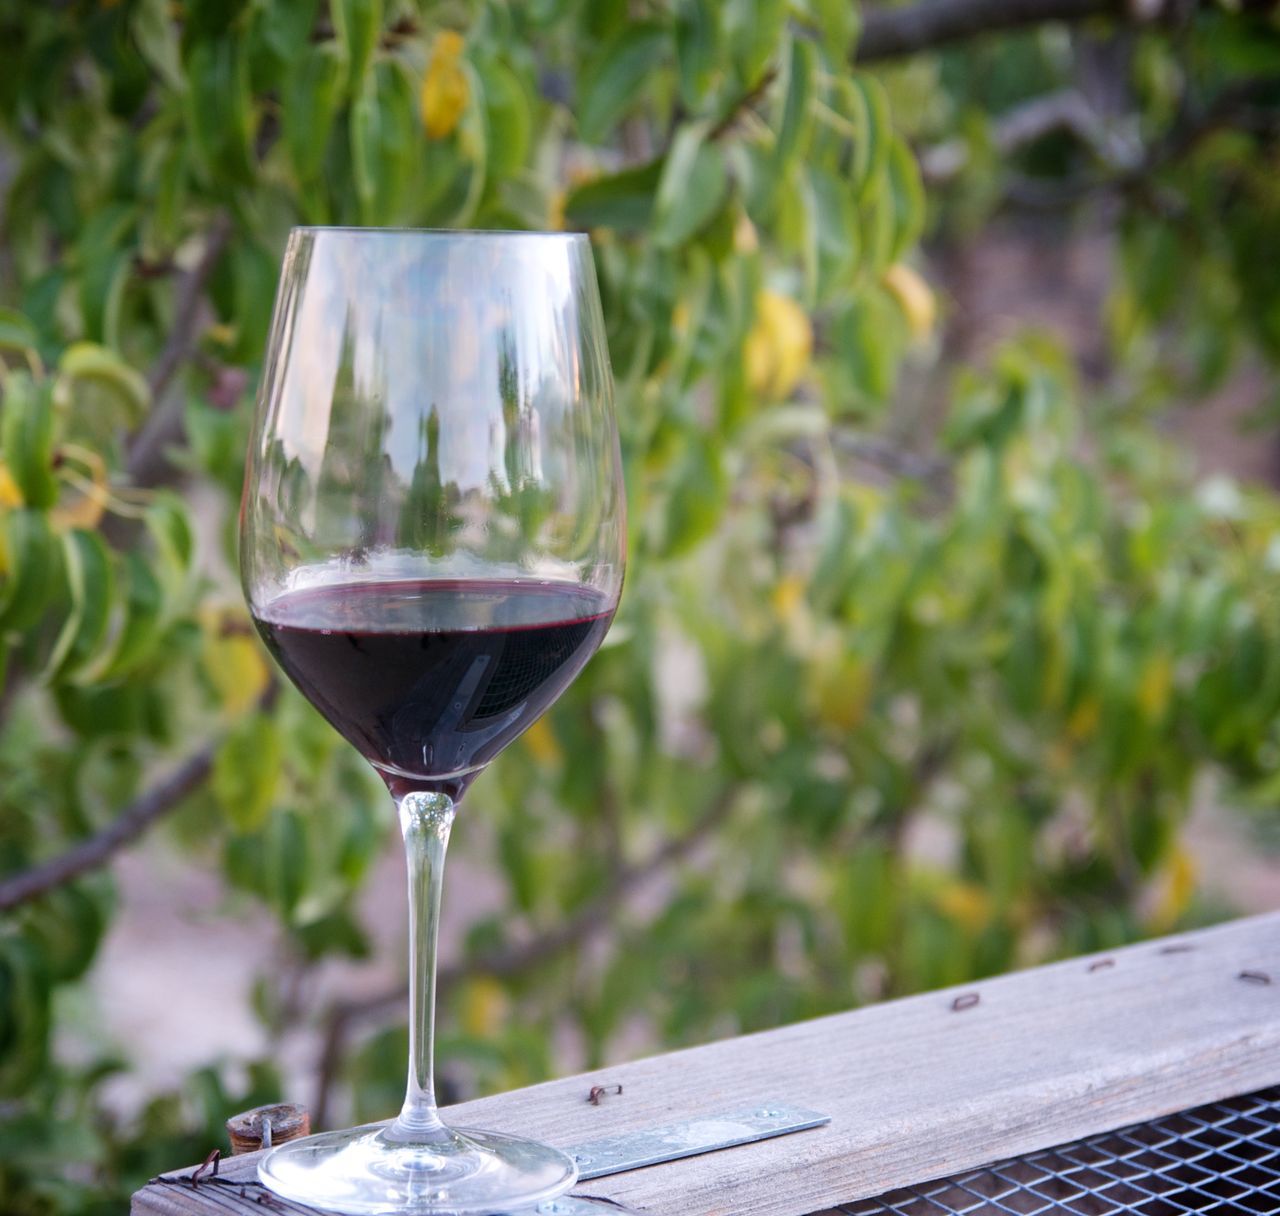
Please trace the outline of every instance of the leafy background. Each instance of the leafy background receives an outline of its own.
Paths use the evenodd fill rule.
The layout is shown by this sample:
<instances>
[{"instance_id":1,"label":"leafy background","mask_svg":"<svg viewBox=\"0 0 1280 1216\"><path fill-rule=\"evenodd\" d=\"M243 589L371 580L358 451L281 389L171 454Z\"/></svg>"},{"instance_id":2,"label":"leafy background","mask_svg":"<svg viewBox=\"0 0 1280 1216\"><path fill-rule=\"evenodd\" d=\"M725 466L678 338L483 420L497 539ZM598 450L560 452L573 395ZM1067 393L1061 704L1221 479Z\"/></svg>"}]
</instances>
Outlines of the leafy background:
<instances>
[{"instance_id":1,"label":"leafy background","mask_svg":"<svg viewBox=\"0 0 1280 1216\"><path fill-rule=\"evenodd\" d=\"M265 662L229 574L246 427L284 238L293 223L591 230L608 320L631 512L629 588L609 643L552 713L503 756L474 792L458 848L495 894L470 917L445 974L442 1024L451 1093L479 1093L645 1050L750 1030L1230 915L1230 905L1204 896L1184 825L1207 797L1265 854L1280 773L1280 504L1270 486L1280 339L1280 27L1266 5L1099 6L1095 23L1065 27L1056 0L920 23L932 0L892 8L810 0L472 0L69 0L39 5L0 4L3 403L0 412L0 1208L16 1214L115 1212L150 1174L205 1155L227 1114L281 1094L308 1101L321 1124L394 1109L404 1053L400 986L325 987L336 957L356 976L373 967L367 889L393 844L385 792ZM128 1088L138 1063L100 1031L89 976L118 909L117 852L146 836L145 855L217 874L224 946L268 937L277 953L251 994L267 1050L224 1054L169 1090ZM982 291L1014 319L1061 249L1088 251L1102 284L1084 322L1037 334L982 312ZM1251 484L1204 473L1178 435L1222 432L1225 393L1265 476ZM1013 246L1033 260L1020 288L996 254Z\"/></svg>"}]
</instances>

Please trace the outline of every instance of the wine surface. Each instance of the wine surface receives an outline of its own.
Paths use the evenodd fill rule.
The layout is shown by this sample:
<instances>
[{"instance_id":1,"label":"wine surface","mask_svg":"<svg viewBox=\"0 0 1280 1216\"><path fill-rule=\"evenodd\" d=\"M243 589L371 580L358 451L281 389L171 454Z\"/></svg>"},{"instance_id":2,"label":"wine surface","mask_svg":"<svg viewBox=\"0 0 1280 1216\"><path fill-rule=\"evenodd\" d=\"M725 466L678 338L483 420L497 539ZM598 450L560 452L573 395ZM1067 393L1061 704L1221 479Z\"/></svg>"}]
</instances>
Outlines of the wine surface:
<instances>
[{"instance_id":1,"label":"wine surface","mask_svg":"<svg viewBox=\"0 0 1280 1216\"><path fill-rule=\"evenodd\" d=\"M457 799L481 768L550 706L596 650L612 619L613 607L599 591L565 584L439 580L319 586L287 593L264 606L254 622L282 669L326 718L378 769L396 796L415 790L440 790Z\"/></svg>"}]
</instances>

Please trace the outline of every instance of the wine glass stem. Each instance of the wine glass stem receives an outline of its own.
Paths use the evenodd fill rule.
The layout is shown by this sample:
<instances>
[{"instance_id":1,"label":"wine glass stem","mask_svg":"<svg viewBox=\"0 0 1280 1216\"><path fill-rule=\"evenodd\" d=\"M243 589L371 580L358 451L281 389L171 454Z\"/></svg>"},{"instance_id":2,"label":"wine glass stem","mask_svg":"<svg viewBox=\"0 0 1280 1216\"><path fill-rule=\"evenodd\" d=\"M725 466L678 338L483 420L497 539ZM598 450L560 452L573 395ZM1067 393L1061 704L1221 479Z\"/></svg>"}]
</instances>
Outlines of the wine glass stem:
<instances>
[{"instance_id":1,"label":"wine glass stem","mask_svg":"<svg viewBox=\"0 0 1280 1216\"><path fill-rule=\"evenodd\" d=\"M454 800L444 793L418 792L407 794L397 804L406 853L408 877L410 957L409 1065L406 1097L401 1111L390 1130L399 1138L429 1141L443 1126L438 1116L434 1089L433 1066L437 939L445 858L456 807Z\"/></svg>"}]
</instances>

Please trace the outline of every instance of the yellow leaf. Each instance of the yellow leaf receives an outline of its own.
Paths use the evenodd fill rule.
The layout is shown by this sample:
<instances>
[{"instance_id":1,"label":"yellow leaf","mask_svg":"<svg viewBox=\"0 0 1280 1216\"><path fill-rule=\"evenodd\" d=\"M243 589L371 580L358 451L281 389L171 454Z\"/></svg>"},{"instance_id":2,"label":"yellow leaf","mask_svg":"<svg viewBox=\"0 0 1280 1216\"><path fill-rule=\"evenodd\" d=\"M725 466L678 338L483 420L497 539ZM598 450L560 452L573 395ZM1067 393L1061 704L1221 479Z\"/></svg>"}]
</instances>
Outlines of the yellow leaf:
<instances>
[{"instance_id":1,"label":"yellow leaf","mask_svg":"<svg viewBox=\"0 0 1280 1216\"><path fill-rule=\"evenodd\" d=\"M236 342L238 334L237 327L229 323L221 322L209 326L205 332L206 337L211 341L223 346L231 346Z\"/></svg>"},{"instance_id":2,"label":"yellow leaf","mask_svg":"<svg viewBox=\"0 0 1280 1216\"><path fill-rule=\"evenodd\" d=\"M921 341L929 337L935 325L937 312L936 296L930 286L915 269L904 263L894 263L883 272L882 283L894 297L906 318L912 337Z\"/></svg>"},{"instance_id":3,"label":"yellow leaf","mask_svg":"<svg viewBox=\"0 0 1280 1216\"><path fill-rule=\"evenodd\" d=\"M567 197L567 190L561 189L556 191L551 195L548 205L548 231L563 231L565 223L565 209Z\"/></svg>"},{"instance_id":4,"label":"yellow leaf","mask_svg":"<svg viewBox=\"0 0 1280 1216\"><path fill-rule=\"evenodd\" d=\"M525 745L538 763L545 766L557 765L562 759L562 751L545 717L536 720L523 735Z\"/></svg>"},{"instance_id":5,"label":"yellow leaf","mask_svg":"<svg viewBox=\"0 0 1280 1216\"><path fill-rule=\"evenodd\" d=\"M758 231L746 213L742 212L738 215L733 234L733 246L734 252L743 255L755 254L759 250Z\"/></svg>"},{"instance_id":6,"label":"yellow leaf","mask_svg":"<svg viewBox=\"0 0 1280 1216\"><path fill-rule=\"evenodd\" d=\"M1066 725L1067 733L1073 741L1080 742L1089 738L1095 733L1101 717L1101 705L1098 699L1093 696L1081 700L1070 716Z\"/></svg>"},{"instance_id":7,"label":"yellow leaf","mask_svg":"<svg viewBox=\"0 0 1280 1216\"><path fill-rule=\"evenodd\" d=\"M756 319L744 342L744 362L748 384L754 393L775 400L788 398L807 369L812 351L812 329L808 316L793 299L765 289L756 298Z\"/></svg>"},{"instance_id":8,"label":"yellow leaf","mask_svg":"<svg viewBox=\"0 0 1280 1216\"><path fill-rule=\"evenodd\" d=\"M871 697L873 682L872 668L857 655L843 654L834 659L822 654L811 664L808 674L808 697L812 711L826 725L846 734L856 730L865 718Z\"/></svg>"},{"instance_id":9,"label":"yellow leaf","mask_svg":"<svg viewBox=\"0 0 1280 1216\"><path fill-rule=\"evenodd\" d=\"M1198 880L1198 868L1190 855L1184 848L1180 847L1175 850L1166 867L1159 884L1159 893L1149 920L1150 927L1157 932L1164 932L1173 928L1188 908L1195 893Z\"/></svg>"},{"instance_id":10,"label":"yellow leaf","mask_svg":"<svg viewBox=\"0 0 1280 1216\"><path fill-rule=\"evenodd\" d=\"M452 31L441 31L435 36L421 91L421 111L423 124L429 139L444 139L454 131L468 103L469 87L467 77L460 63L465 41L461 35Z\"/></svg>"},{"instance_id":11,"label":"yellow leaf","mask_svg":"<svg viewBox=\"0 0 1280 1216\"><path fill-rule=\"evenodd\" d=\"M1152 723L1163 717L1168 707L1173 687L1173 664L1166 654L1153 655L1147 662L1139 678L1136 696L1138 705L1144 717Z\"/></svg>"},{"instance_id":12,"label":"yellow leaf","mask_svg":"<svg viewBox=\"0 0 1280 1216\"><path fill-rule=\"evenodd\" d=\"M217 694L222 707L229 716L236 717L246 712L256 704L265 690L269 679L269 672L257 640L248 633L235 628L235 618L209 611L204 616L204 642L201 660L204 671Z\"/></svg>"},{"instance_id":13,"label":"yellow leaf","mask_svg":"<svg viewBox=\"0 0 1280 1216\"><path fill-rule=\"evenodd\" d=\"M975 933L985 928L991 917L991 897L981 886L968 882L957 880L949 883L936 894L935 902L939 910L949 919L958 924L969 933Z\"/></svg>"},{"instance_id":14,"label":"yellow leaf","mask_svg":"<svg viewBox=\"0 0 1280 1216\"><path fill-rule=\"evenodd\" d=\"M788 621L794 616L803 598L805 587L804 581L795 574L783 577L774 588L771 597L774 611L779 620Z\"/></svg>"},{"instance_id":15,"label":"yellow leaf","mask_svg":"<svg viewBox=\"0 0 1280 1216\"><path fill-rule=\"evenodd\" d=\"M23 505L23 497L6 464L0 461L0 507L9 508Z\"/></svg>"},{"instance_id":16,"label":"yellow leaf","mask_svg":"<svg viewBox=\"0 0 1280 1216\"><path fill-rule=\"evenodd\" d=\"M460 1022L465 1033L477 1037L490 1037L500 1030L508 1012L509 1005L506 992L498 981L490 977L479 976L468 981L462 997Z\"/></svg>"}]
</instances>

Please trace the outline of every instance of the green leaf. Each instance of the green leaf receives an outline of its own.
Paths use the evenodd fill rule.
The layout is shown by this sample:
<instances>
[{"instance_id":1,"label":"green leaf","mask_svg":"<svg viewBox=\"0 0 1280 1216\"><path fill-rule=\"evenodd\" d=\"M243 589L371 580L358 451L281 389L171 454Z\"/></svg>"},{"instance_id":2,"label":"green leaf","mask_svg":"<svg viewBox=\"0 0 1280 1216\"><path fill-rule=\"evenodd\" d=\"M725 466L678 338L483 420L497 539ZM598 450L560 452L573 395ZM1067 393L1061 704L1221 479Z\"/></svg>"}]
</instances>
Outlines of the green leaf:
<instances>
[{"instance_id":1,"label":"green leaf","mask_svg":"<svg viewBox=\"0 0 1280 1216\"><path fill-rule=\"evenodd\" d=\"M653 242L660 247L677 247L702 228L721 207L728 189L728 177L722 152L716 144L707 142L708 124L701 122L684 126L676 136L662 171L655 197L652 231Z\"/></svg>"},{"instance_id":2,"label":"green leaf","mask_svg":"<svg viewBox=\"0 0 1280 1216\"><path fill-rule=\"evenodd\" d=\"M879 273L892 262L898 233L897 201L893 194L887 174L880 174L873 181L871 188L859 199L859 242L862 250L864 266L873 273Z\"/></svg>"},{"instance_id":3,"label":"green leaf","mask_svg":"<svg viewBox=\"0 0 1280 1216\"><path fill-rule=\"evenodd\" d=\"M266 827L264 857L267 894L285 917L290 916L300 901L307 885L309 862L305 828L302 819L294 812L288 811L273 816Z\"/></svg>"},{"instance_id":4,"label":"green leaf","mask_svg":"<svg viewBox=\"0 0 1280 1216\"><path fill-rule=\"evenodd\" d=\"M380 169L378 150L381 134L381 115L375 79L367 76L351 106L349 117L349 135L351 151L351 169L362 220L370 223L370 216L378 202Z\"/></svg>"},{"instance_id":5,"label":"green leaf","mask_svg":"<svg viewBox=\"0 0 1280 1216\"><path fill-rule=\"evenodd\" d=\"M68 982L80 977L92 962L107 925L107 900L90 890L90 881L84 880L54 887L30 906L24 919L24 932L35 943L52 979L57 982Z\"/></svg>"},{"instance_id":6,"label":"green leaf","mask_svg":"<svg viewBox=\"0 0 1280 1216\"><path fill-rule=\"evenodd\" d=\"M512 895L517 907L525 914L535 909L544 891L541 869L535 849L528 833L518 824L507 824L499 834L498 848L504 876L511 887Z\"/></svg>"},{"instance_id":7,"label":"green leaf","mask_svg":"<svg viewBox=\"0 0 1280 1216\"><path fill-rule=\"evenodd\" d=\"M616 174L595 179L575 188L567 197L565 205L565 218L567 226L580 229L611 228L624 233L639 232L648 227L653 213L655 193L662 175L665 160L657 159L645 165Z\"/></svg>"},{"instance_id":8,"label":"green leaf","mask_svg":"<svg viewBox=\"0 0 1280 1216\"><path fill-rule=\"evenodd\" d=\"M852 158L850 176L856 194L861 197L879 176L887 158L892 134L888 97L878 79L862 73L857 73L850 77L840 79L837 87L841 114L851 125Z\"/></svg>"},{"instance_id":9,"label":"green leaf","mask_svg":"<svg viewBox=\"0 0 1280 1216\"><path fill-rule=\"evenodd\" d=\"M674 36L682 102L691 110L697 110L713 87L719 73L720 34L718 6L707 0L677 0L675 13Z\"/></svg>"},{"instance_id":10,"label":"green leaf","mask_svg":"<svg viewBox=\"0 0 1280 1216\"><path fill-rule=\"evenodd\" d=\"M783 104L775 148L775 160L778 173L785 173L793 160L803 152L810 123L810 105L812 100L815 51L811 44L804 39L792 39L783 93Z\"/></svg>"},{"instance_id":11,"label":"green leaf","mask_svg":"<svg viewBox=\"0 0 1280 1216\"><path fill-rule=\"evenodd\" d=\"M267 53L266 63L272 71L278 72L294 62L306 48L313 34L320 0L281 0L277 2L256 4L254 31ZM331 48L341 53L336 44L330 43ZM275 80L266 82L266 87L273 87Z\"/></svg>"},{"instance_id":12,"label":"green leaf","mask_svg":"<svg viewBox=\"0 0 1280 1216\"><path fill-rule=\"evenodd\" d=\"M177 24L171 19L169 0L140 0L133 11L131 26L133 36L142 57L156 73L165 87L175 92L183 92L185 85L180 59L180 49Z\"/></svg>"},{"instance_id":13,"label":"green leaf","mask_svg":"<svg viewBox=\"0 0 1280 1216\"><path fill-rule=\"evenodd\" d=\"M354 98L362 92L366 76L382 29L383 7L382 0L332 0L330 11L339 42L345 52L348 69L348 91Z\"/></svg>"},{"instance_id":14,"label":"green leaf","mask_svg":"<svg viewBox=\"0 0 1280 1216\"><path fill-rule=\"evenodd\" d=\"M635 107L641 94L668 50L668 36L664 27L651 23L637 23L622 29L591 62L586 70L575 109L580 137L587 143L599 143L625 115Z\"/></svg>"},{"instance_id":15,"label":"green leaf","mask_svg":"<svg viewBox=\"0 0 1280 1216\"><path fill-rule=\"evenodd\" d=\"M104 680L113 680L128 674L152 656L163 639L166 598L163 586L141 554L131 551L124 555L124 598L123 617L114 645L98 670L86 674Z\"/></svg>"},{"instance_id":16,"label":"green leaf","mask_svg":"<svg viewBox=\"0 0 1280 1216\"><path fill-rule=\"evenodd\" d=\"M337 47L330 41L302 47L292 58L282 86L281 122L283 136L294 172L300 184L305 185L320 177L345 74L345 64Z\"/></svg>"},{"instance_id":17,"label":"green leaf","mask_svg":"<svg viewBox=\"0 0 1280 1216\"><path fill-rule=\"evenodd\" d=\"M740 81L753 85L758 83L770 58L781 42L788 9L787 0L725 0L722 13L722 25Z\"/></svg>"},{"instance_id":18,"label":"green leaf","mask_svg":"<svg viewBox=\"0 0 1280 1216\"><path fill-rule=\"evenodd\" d=\"M59 581L59 556L57 543L50 528L45 512L26 508L9 511L3 520L3 558L4 580L0 587L0 630L21 632L30 628L41 616Z\"/></svg>"},{"instance_id":19,"label":"green leaf","mask_svg":"<svg viewBox=\"0 0 1280 1216\"><path fill-rule=\"evenodd\" d=\"M234 36L196 43L190 53L187 66L188 89L185 96L187 124L197 165L208 182L222 186L226 183L246 184L251 180L253 112L248 60L242 41Z\"/></svg>"},{"instance_id":20,"label":"green leaf","mask_svg":"<svg viewBox=\"0 0 1280 1216\"><path fill-rule=\"evenodd\" d=\"M90 742L77 740L70 781L70 796L74 805L78 828L85 831L100 829L115 821L125 805L137 797L144 770L137 741L129 737L118 718L109 722L109 729Z\"/></svg>"},{"instance_id":21,"label":"green leaf","mask_svg":"<svg viewBox=\"0 0 1280 1216\"><path fill-rule=\"evenodd\" d=\"M144 516L145 526L152 539L156 554L155 570L163 589L164 602L170 614L175 613L184 602L190 590L194 540L186 510L180 500L167 495L148 507Z\"/></svg>"},{"instance_id":22,"label":"green leaf","mask_svg":"<svg viewBox=\"0 0 1280 1216\"><path fill-rule=\"evenodd\" d=\"M266 822L276 795L282 769L282 748L279 730L271 717L257 713L245 717L233 727L218 749L215 759L211 787L215 797L234 828L243 833L258 831Z\"/></svg>"},{"instance_id":23,"label":"green leaf","mask_svg":"<svg viewBox=\"0 0 1280 1216\"><path fill-rule=\"evenodd\" d=\"M133 683L118 683L102 686L62 683L53 685L53 693L63 721L85 739L119 739L123 736L136 735L167 743L173 742L164 729L168 724L161 716L171 708L162 698L153 684L141 680Z\"/></svg>"},{"instance_id":24,"label":"green leaf","mask_svg":"<svg viewBox=\"0 0 1280 1216\"><path fill-rule=\"evenodd\" d=\"M813 296L816 301L823 302L852 285L858 267L860 226L856 207L846 188L831 174L816 166L806 166L806 187L803 193L804 203L810 214L810 224L815 246Z\"/></svg>"},{"instance_id":25,"label":"green leaf","mask_svg":"<svg viewBox=\"0 0 1280 1216\"><path fill-rule=\"evenodd\" d=\"M163 558L176 568L185 573L190 567L194 551L194 539L189 519L184 505L177 497L167 496L150 505L145 516L145 522Z\"/></svg>"},{"instance_id":26,"label":"green leaf","mask_svg":"<svg viewBox=\"0 0 1280 1216\"><path fill-rule=\"evenodd\" d=\"M416 145L417 137L412 90L403 68L396 63L380 63L365 79L364 85L350 108L351 165L362 221L368 224L387 225L401 219L410 164L405 150Z\"/></svg>"},{"instance_id":27,"label":"green leaf","mask_svg":"<svg viewBox=\"0 0 1280 1216\"><path fill-rule=\"evenodd\" d=\"M859 7L844 0L809 0L823 37L823 43L831 59L837 62L846 62L853 50L853 45L860 28Z\"/></svg>"},{"instance_id":28,"label":"green leaf","mask_svg":"<svg viewBox=\"0 0 1280 1216\"><path fill-rule=\"evenodd\" d=\"M37 945L21 934L0 934L0 1096L22 1098L28 1095L29 1086L46 1068L50 1022L48 967Z\"/></svg>"},{"instance_id":29,"label":"green leaf","mask_svg":"<svg viewBox=\"0 0 1280 1216\"><path fill-rule=\"evenodd\" d=\"M226 33L242 14L250 0L186 0L183 6L184 32L189 40L203 40Z\"/></svg>"},{"instance_id":30,"label":"green leaf","mask_svg":"<svg viewBox=\"0 0 1280 1216\"><path fill-rule=\"evenodd\" d=\"M369 958L372 952L367 933L350 909L344 907L328 913L318 919L294 926L293 937L309 961L316 962L328 957L341 956L356 959Z\"/></svg>"},{"instance_id":31,"label":"green leaf","mask_svg":"<svg viewBox=\"0 0 1280 1216\"><path fill-rule=\"evenodd\" d=\"M854 389L864 402L883 403L890 398L896 387L899 361L906 341L905 326L901 311L879 286L870 286L856 299L838 326L838 342L842 359L850 375ZM858 401L843 402L844 409L857 405Z\"/></svg>"},{"instance_id":32,"label":"green leaf","mask_svg":"<svg viewBox=\"0 0 1280 1216\"><path fill-rule=\"evenodd\" d=\"M94 408L102 408L104 395L118 410L122 425L136 427L147 414L151 404L151 393L145 379L113 350L93 342L77 342L67 348L58 362L58 377L54 387L54 401L60 409L71 409L78 397L77 388L91 384L97 391L90 404Z\"/></svg>"},{"instance_id":33,"label":"green leaf","mask_svg":"<svg viewBox=\"0 0 1280 1216\"><path fill-rule=\"evenodd\" d=\"M19 352L37 351L39 347L39 335L34 325L23 313L13 308L0 306L0 350Z\"/></svg>"},{"instance_id":34,"label":"green leaf","mask_svg":"<svg viewBox=\"0 0 1280 1216\"><path fill-rule=\"evenodd\" d=\"M895 137L891 144L887 160L887 188L892 201L893 233L888 254L888 262L896 262L915 245L919 239L925 222L925 197L918 164L914 154L903 139Z\"/></svg>"},{"instance_id":35,"label":"green leaf","mask_svg":"<svg viewBox=\"0 0 1280 1216\"><path fill-rule=\"evenodd\" d=\"M498 178L510 177L523 168L530 149L533 104L519 76L503 63L491 62L480 69L484 95L484 116L487 129L488 172Z\"/></svg>"},{"instance_id":36,"label":"green leaf","mask_svg":"<svg viewBox=\"0 0 1280 1216\"><path fill-rule=\"evenodd\" d=\"M139 217L139 250L144 257L157 260L166 256L180 243L185 233L191 176L188 150L185 142L163 140L148 157L140 187L150 202Z\"/></svg>"},{"instance_id":37,"label":"green leaf","mask_svg":"<svg viewBox=\"0 0 1280 1216\"><path fill-rule=\"evenodd\" d=\"M114 345L118 342L120 315L124 291L130 272L131 257L124 250L98 246L85 260L80 275L80 301L84 324L84 334L90 339Z\"/></svg>"},{"instance_id":38,"label":"green leaf","mask_svg":"<svg viewBox=\"0 0 1280 1216\"><path fill-rule=\"evenodd\" d=\"M666 555L673 558L688 553L717 529L727 497L727 480L718 446L709 442L705 436L694 434L688 440L684 456L676 472L667 506L665 544Z\"/></svg>"},{"instance_id":39,"label":"green leaf","mask_svg":"<svg viewBox=\"0 0 1280 1216\"><path fill-rule=\"evenodd\" d=\"M64 679L73 676L93 655L104 637L109 621L114 584L114 575L107 546L98 533L74 528L62 537L63 559L71 601L71 610L60 632L46 668L46 679Z\"/></svg>"},{"instance_id":40,"label":"green leaf","mask_svg":"<svg viewBox=\"0 0 1280 1216\"><path fill-rule=\"evenodd\" d=\"M32 507L45 508L52 506L58 498L58 484L53 469L53 451L55 439L56 417L47 382L37 385L25 371L13 371L4 384L3 415L0 419L0 438L3 442L4 460L22 495L24 502Z\"/></svg>"}]
</instances>

